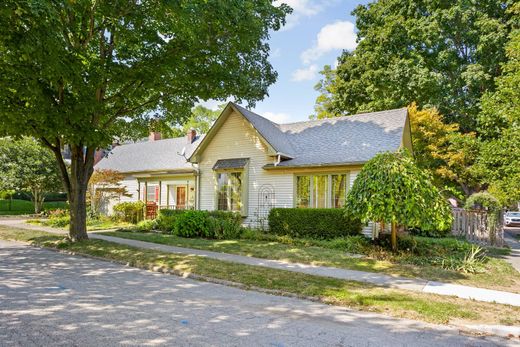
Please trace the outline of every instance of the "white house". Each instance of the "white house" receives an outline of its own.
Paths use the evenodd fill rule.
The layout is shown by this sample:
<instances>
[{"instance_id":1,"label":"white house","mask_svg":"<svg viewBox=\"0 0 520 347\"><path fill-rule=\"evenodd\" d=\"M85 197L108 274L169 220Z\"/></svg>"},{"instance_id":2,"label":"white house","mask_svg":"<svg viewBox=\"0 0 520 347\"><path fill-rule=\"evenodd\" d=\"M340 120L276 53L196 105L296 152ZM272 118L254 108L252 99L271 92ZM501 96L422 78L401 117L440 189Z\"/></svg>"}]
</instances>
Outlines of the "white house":
<instances>
[{"instance_id":1,"label":"white house","mask_svg":"<svg viewBox=\"0 0 520 347\"><path fill-rule=\"evenodd\" d=\"M243 215L245 224L252 224L266 217L272 207L325 208L337 208L343 205L347 192L364 163L380 152L397 150L403 147L412 149L409 119L406 108L334 118L284 124L277 124L234 103L229 103L206 135L197 135L193 130L186 137L161 140L153 133L149 141L118 146L96 165L96 169L111 169L124 173L126 177L123 183L133 196L122 197L121 201L141 200L165 208L238 211Z\"/></svg>"}]
</instances>

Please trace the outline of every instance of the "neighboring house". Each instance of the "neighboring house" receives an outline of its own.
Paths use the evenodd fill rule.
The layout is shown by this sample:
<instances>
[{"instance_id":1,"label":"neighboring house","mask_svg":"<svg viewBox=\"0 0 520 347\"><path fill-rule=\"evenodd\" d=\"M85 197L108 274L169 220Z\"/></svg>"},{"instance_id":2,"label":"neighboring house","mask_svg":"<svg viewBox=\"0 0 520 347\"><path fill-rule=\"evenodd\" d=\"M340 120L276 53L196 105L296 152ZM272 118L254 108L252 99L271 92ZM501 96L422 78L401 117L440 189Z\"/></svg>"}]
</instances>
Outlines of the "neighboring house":
<instances>
[{"instance_id":1,"label":"neighboring house","mask_svg":"<svg viewBox=\"0 0 520 347\"><path fill-rule=\"evenodd\" d=\"M246 224L255 224L264 220L272 207L323 208L338 208L343 206L347 192L364 163L380 152L397 150L403 147L411 149L410 125L406 108L334 118L285 124L276 124L234 103L229 103L206 136L197 136L193 131L185 138L158 140L153 134L151 141L120 146L113 149L111 153L96 165L96 169L110 169L120 171L126 175L125 184L132 196L121 200L141 200L154 203L161 207L237 211L244 216Z\"/></svg>"}]
</instances>

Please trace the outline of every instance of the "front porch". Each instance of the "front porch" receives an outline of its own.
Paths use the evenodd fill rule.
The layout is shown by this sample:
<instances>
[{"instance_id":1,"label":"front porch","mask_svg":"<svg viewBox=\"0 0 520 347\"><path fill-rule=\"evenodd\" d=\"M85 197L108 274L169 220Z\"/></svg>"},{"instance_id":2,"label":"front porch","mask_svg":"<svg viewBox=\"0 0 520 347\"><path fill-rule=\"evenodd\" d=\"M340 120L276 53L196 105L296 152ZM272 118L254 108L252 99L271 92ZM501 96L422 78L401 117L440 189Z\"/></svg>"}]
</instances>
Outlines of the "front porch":
<instances>
[{"instance_id":1,"label":"front porch","mask_svg":"<svg viewBox=\"0 0 520 347\"><path fill-rule=\"evenodd\" d=\"M138 182L139 200L145 202L146 206L146 219L152 219L157 217L158 210L163 209L174 209L176 210L197 209L197 198L196 175L182 175L184 176L156 177L152 176L144 178L145 177L138 178Z\"/></svg>"}]
</instances>

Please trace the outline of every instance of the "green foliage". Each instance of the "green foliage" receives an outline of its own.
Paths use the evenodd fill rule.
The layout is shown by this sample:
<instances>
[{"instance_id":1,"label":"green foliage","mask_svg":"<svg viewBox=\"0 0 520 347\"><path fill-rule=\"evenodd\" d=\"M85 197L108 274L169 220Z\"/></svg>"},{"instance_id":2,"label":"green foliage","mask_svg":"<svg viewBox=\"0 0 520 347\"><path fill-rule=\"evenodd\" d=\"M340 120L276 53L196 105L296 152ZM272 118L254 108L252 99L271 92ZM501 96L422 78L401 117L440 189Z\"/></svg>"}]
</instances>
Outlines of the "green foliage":
<instances>
[{"instance_id":1,"label":"green foliage","mask_svg":"<svg viewBox=\"0 0 520 347\"><path fill-rule=\"evenodd\" d=\"M480 192L472 194L465 202L464 208L469 210L476 209L481 209L483 208L489 211L497 211L500 207L500 203L493 195L489 193L484 191L485 192Z\"/></svg>"},{"instance_id":2,"label":"green foliage","mask_svg":"<svg viewBox=\"0 0 520 347\"><path fill-rule=\"evenodd\" d=\"M300 238L331 239L343 236L354 235L360 233L361 229L361 224L359 220L355 218L347 217L342 209L317 209L287 208L272 208L268 216L269 226L269 232L278 235L283 235Z\"/></svg>"},{"instance_id":3,"label":"green foliage","mask_svg":"<svg viewBox=\"0 0 520 347\"><path fill-rule=\"evenodd\" d=\"M149 220L143 220L137 223L136 227L135 228L136 230L134 231L145 232L150 232L156 229L157 227L157 221L148 219Z\"/></svg>"},{"instance_id":4,"label":"green foliage","mask_svg":"<svg viewBox=\"0 0 520 347\"><path fill-rule=\"evenodd\" d=\"M485 253L484 249L476 245L472 245L471 249L467 251L462 259L454 257L449 257L442 261L442 267L449 270L453 270L464 273L468 273L472 274L485 272L485 266L484 268L485 258Z\"/></svg>"},{"instance_id":5,"label":"green foliage","mask_svg":"<svg viewBox=\"0 0 520 347\"><path fill-rule=\"evenodd\" d=\"M34 204L34 212L38 213L42 210L46 192L53 192L63 189L53 154L48 149L43 147L34 139L27 137L17 140L8 137L6 138L0 138L0 190L27 190L31 192L31 199Z\"/></svg>"},{"instance_id":6,"label":"green foliage","mask_svg":"<svg viewBox=\"0 0 520 347\"><path fill-rule=\"evenodd\" d=\"M185 237L211 237L211 231L207 216L208 216L206 211L188 210L183 213L176 216L174 224L174 234L178 236Z\"/></svg>"},{"instance_id":7,"label":"green foliage","mask_svg":"<svg viewBox=\"0 0 520 347\"><path fill-rule=\"evenodd\" d=\"M515 1L509 0L478 0L469 2L464 0L445 1L375 0L368 4L359 6L354 10L359 44L354 51L344 51L338 60L339 64L334 74L325 72L325 81L318 86L322 93L318 100L318 107L324 106L328 116L403 107L417 100L419 107L436 107L451 122L458 122L464 131L475 129L481 96L485 91L494 89L494 79L501 73L500 64L505 61L504 45L514 24L515 16L510 10Z\"/></svg>"},{"instance_id":8,"label":"green foliage","mask_svg":"<svg viewBox=\"0 0 520 347\"><path fill-rule=\"evenodd\" d=\"M474 169L476 159L479 153L480 143L475 133L460 133L458 123L446 124L443 117L435 108L427 108L420 110L414 102L408 108L412 134L413 152L416 164L421 168L428 170L433 175L433 182L438 188L452 187L463 191L467 196L480 186L480 178L478 170Z\"/></svg>"},{"instance_id":9,"label":"green foliage","mask_svg":"<svg viewBox=\"0 0 520 347\"><path fill-rule=\"evenodd\" d=\"M275 82L277 74L268 60L270 50L267 40L271 32L280 29L291 10L286 4L275 6L271 0L224 1L218 0L174 1L75 1L63 2L31 0L26 1L4 0L0 15L0 135L32 136L42 141L56 156L76 222L70 231L72 240L87 239L85 224L86 212L85 193L89 179L93 172L94 154L98 148L105 148L117 139L139 138L149 131L150 123L182 123L189 115L194 104L200 100L233 98L239 102L247 101L251 106L267 95L269 86ZM70 173L66 168L61 149L66 145L71 150Z\"/></svg>"},{"instance_id":10,"label":"green foliage","mask_svg":"<svg viewBox=\"0 0 520 347\"><path fill-rule=\"evenodd\" d=\"M170 233L174 231L175 221L176 217L181 214L185 212L186 211L181 210L167 209L161 209L160 211L159 209L157 220L156 218L157 226L158 230L165 232Z\"/></svg>"},{"instance_id":11,"label":"green foliage","mask_svg":"<svg viewBox=\"0 0 520 347\"><path fill-rule=\"evenodd\" d=\"M141 201L136 202L124 202L117 204L113 207L114 216L117 220L135 224L144 219L144 212L145 204Z\"/></svg>"},{"instance_id":12,"label":"green foliage","mask_svg":"<svg viewBox=\"0 0 520 347\"><path fill-rule=\"evenodd\" d=\"M347 197L346 209L364 222L373 221L389 223L394 223L408 227L417 227L423 230L443 230L450 227L452 219L451 209L436 187L431 182L430 175L425 171L418 168L411 157L407 152L402 151L397 153L382 153L377 155L365 164L356 179Z\"/></svg>"},{"instance_id":13,"label":"green foliage","mask_svg":"<svg viewBox=\"0 0 520 347\"><path fill-rule=\"evenodd\" d=\"M242 217L240 213L221 211L208 211L208 222L210 227L211 233L211 237L217 239L235 239L239 238L243 231L241 225L242 221Z\"/></svg>"}]
</instances>

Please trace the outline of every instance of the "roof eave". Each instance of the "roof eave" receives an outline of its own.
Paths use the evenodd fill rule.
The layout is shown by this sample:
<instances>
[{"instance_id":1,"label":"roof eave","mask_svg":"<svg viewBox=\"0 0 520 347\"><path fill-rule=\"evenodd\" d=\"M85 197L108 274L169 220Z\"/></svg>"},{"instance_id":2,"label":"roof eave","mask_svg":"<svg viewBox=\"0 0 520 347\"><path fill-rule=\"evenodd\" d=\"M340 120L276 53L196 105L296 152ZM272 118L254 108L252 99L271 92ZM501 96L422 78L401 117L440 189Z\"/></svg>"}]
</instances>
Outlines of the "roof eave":
<instances>
[{"instance_id":1,"label":"roof eave","mask_svg":"<svg viewBox=\"0 0 520 347\"><path fill-rule=\"evenodd\" d=\"M340 166L348 166L361 165L367 162L365 161L354 161L350 162L332 163L312 164L308 164L286 165L281 165L267 164L263 166L263 169L268 170L281 170L286 169L309 168L316 168Z\"/></svg>"}]
</instances>

